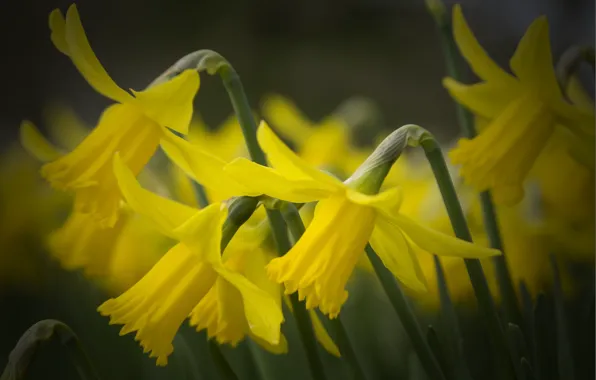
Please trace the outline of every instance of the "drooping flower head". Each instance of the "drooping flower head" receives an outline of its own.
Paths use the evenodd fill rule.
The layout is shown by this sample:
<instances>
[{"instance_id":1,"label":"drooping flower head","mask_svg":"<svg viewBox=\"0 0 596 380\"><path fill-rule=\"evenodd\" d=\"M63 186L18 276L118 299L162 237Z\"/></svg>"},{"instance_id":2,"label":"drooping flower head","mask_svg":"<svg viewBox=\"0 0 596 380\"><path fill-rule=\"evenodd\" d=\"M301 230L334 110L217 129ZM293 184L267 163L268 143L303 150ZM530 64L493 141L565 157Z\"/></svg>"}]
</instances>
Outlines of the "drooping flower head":
<instances>
[{"instance_id":1,"label":"drooping flower head","mask_svg":"<svg viewBox=\"0 0 596 380\"><path fill-rule=\"evenodd\" d=\"M131 208L148 219L164 234L180 242L164 255L143 278L121 295L102 304L98 310L104 315L110 315L110 323L123 324L122 335L136 330L136 338L151 357L156 357L158 366L167 364L167 358L173 351L172 341L179 327L216 284L234 297L225 306L234 308L231 314L220 312L221 325L229 324L231 342L238 337L238 331L244 332L247 325L252 334L274 346L280 344L280 325L283 320L280 305L267 293L235 271L233 265L225 265L220 254L222 227L227 215L227 207L221 203L215 203L201 210L196 209L159 196L141 188L130 170L117 155L114 161L115 174L124 197ZM239 310L245 318L240 321ZM233 325L243 322L240 326Z\"/></svg>"},{"instance_id":2,"label":"drooping flower head","mask_svg":"<svg viewBox=\"0 0 596 380\"><path fill-rule=\"evenodd\" d=\"M111 163L114 152L120 152L123 162L137 175L156 151L164 126L185 134L192 115L192 101L199 88L199 77L196 71L188 70L169 81L139 92L131 90L131 93L121 88L113 81L97 59L89 44L81 23L75 4L69 7L65 18L59 10L55 10L50 14L49 21L52 40L57 49L69 57L81 74L97 92L116 102L103 112L95 129L70 153L42 167L42 174L55 188L75 192L75 209L81 213L94 214L102 226L112 226L116 223L121 198L112 169Z\"/></svg>"},{"instance_id":3,"label":"drooping flower head","mask_svg":"<svg viewBox=\"0 0 596 380\"><path fill-rule=\"evenodd\" d=\"M499 254L497 250L487 249L438 233L419 224L399 213L401 196L399 188L394 188L377 195L364 194L351 186L350 181L343 183L337 179L308 165L279 140L263 121L258 129L258 140L273 168L261 166L242 158L236 159L225 167L225 171L253 192L258 192L286 201L300 203L318 201L313 220L302 237L285 256L272 260L267 267L268 274L274 281L285 284L286 294L298 291L300 299L305 299L308 309L319 307L322 312L332 317L336 317L348 296L345 286L368 241L384 263L400 281L412 288L420 290L425 288L417 261L409 245L415 244L435 254L465 257L481 257Z\"/></svg>"},{"instance_id":4,"label":"drooping flower head","mask_svg":"<svg viewBox=\"0 0 596 380\"><path fill-rule=\"evenodd\" d=\"M491 121L474 139L462 139L459 144L451 153L452 163L461 165L461 174L467 182L480 191L492 190L497 203L514 204L523 198L523 183L535 160L551 136L557 124L579 133L593 136L594 113L566 102L559 87L552 62L547 20L543 15L532 23L521 40L510 62L512 75L500 68L487 54L475 38L464 19L460 6L456 5L453 10L453 31L456 42L462 54L476 74L483 82L471 85L464 85L451 78L444 79L443 83L453 97L477 115Z\"/></svg>"}]
</instances>

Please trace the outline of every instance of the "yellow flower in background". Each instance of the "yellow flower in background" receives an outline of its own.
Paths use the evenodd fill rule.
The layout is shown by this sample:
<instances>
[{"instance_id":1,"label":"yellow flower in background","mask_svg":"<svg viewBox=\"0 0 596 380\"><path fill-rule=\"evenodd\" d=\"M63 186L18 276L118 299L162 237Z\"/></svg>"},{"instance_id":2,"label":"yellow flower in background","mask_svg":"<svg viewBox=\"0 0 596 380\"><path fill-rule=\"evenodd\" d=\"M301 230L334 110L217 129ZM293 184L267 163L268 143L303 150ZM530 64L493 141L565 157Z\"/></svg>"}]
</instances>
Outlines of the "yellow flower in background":
<instances>
[{"instance_id":1,"label":"yellow flower in background","mask_svg":"<svg viewBox=\"0 0 596 380\"><path fill-rule=\"evenodd\" d=\"M264 101L262 109L264 117L270 122L281 135L295 144L298 155L308 163L316 167L342 171L346 174L352 173L361 162L367 157L369 152L361 152L351 146L350 129L340 117L330 116L324 119L319 123L312 123L290 100L278 95L271 95Z\"/></svg>"},{"instance_id":2,"label":"yellow flower in background","mask_svg":"<svg viewBox=\"0 0 596 380\"><path fill-rule=\"evenodd\" d=\"M190 125L188 135L188 140L202 150L218 156L227 161L240 156L246 156L247 153L241 128L235 115L231 115L223 123L216 128L210 129L199 116L195 116Z\"/></svg>"},{"instance_id":3,"label":"yellow flower in background","mask_svg":"<svg viewBox=\"0 0 596 380\"><path fill-rule=\"evenodd\" d=\"M181 133L187 132L193 109L193 99L199 87L199 77L196 71L188 70L171 80L143 91L130 93L121 88L111 79L94 54L88 42L75 5L69 7L65 19L59 10L53 10L49 19L52 40L57 49L69 57L81 74L96 91L117 103L104 110L96 127L73 151L42 167L42 174L55 188L75 192L75 208L78 212L94 214L101 226L113 226L117 220L121 197L112 170L112 160L114 152L119 152L126 165L130 167L134 174L138 174L154 153L159 143L164 126Z\"/></svg>"},{"instance_id":4,"label":"yellow flower in background","mask_svg":"<svg viewBox=\"0 0 596 380\"><path fill-rule=\"evenodd\" d=\"M44 273L37 253L46 234L59 223L61 211L68 203L68 199L62 194L56 194L41 179L38 172L39 168L38 162L30 157L20 146L12 145L6 147L0 156L0 219L2 227L0 233L0 294L9 286L17 286L21 289L36 290Z\"/></svg>"},{"instance_id":5,"label":"yellow flower in background","mask_svg":"<svg viewBox=\"0 0 596 380\"><path fill-rule=\"evenodd\" d=\"M455 40L462 54L473 70L483 82L471 85L464 85L451 78L444 79L443 83L453 97L476 114L491 121L474 139L462 139L451 153L452 163L461 165L461 174L467 182L480 191L491 189L496 202L504 204L514 204L523 198L523 183L534 162L552 135L557 124L582 134L593 136L594 113L566 102L559 87L552 63L547 20L544 16L536 19L527 30L510 61L512 75L503 70L487 55L474 36L466 23L459 5L455 5L453 12L453 29Z\"/></svg>"},{"instance_id":6,"label":"yellow flower in background","mask_svg":"<svg viewBox=\"0 0 596 380\"><path fill-rule=\"evenodd\" d=\"M226 171L254 193L259 192L286 201L298 203L318 201L313 220L302 237L285 256L272 260L267 267L269 276L279 283L284 283L287 293L298 291L300 299L306 299L307 309L317 307L332 318L337 316L348 295L345 286L358 260L363 253L365 245L369 241L383 262L399 280L409 287L419 290L425 289L416 257L412 253L410 245L415 244L436 254L463 257L482 257L500 254L497 250L482 248L431 230L400 214L401 193L395 188L377 195L367 195L349 187L349 181L345 184L335 178L308 165L279 140L263 121L258 129L258 140L273 168L261 166L242 158L236 159L225 167Z\"/></svg>"},{"instance_id":7,"label":"yellow flower in background","mask_svg":"<svg viewBox=\"0 0 596 380\"><path fill-rule=\"evenodd\" d=\"M215 203L201 210L192 208L152 193L140 187L133 174L117 154L114 160L114 169L120 188L127 203L132 209L152 222L160 232L180 242L164 255L143 278L117 298L108 300L98 308L101 314L110 316L110 323L124 325L120 334L136 331L136 338L151 357L156 357L158 366L167 364L167 358L173 351L172 341L179 327L214 285L224 283L227 291L237 297L233 300L241 303L232 305L227 302L225 306L242 310L252 334L274 346L280 343L280 327L283 317L279 304L267 293L241 275L228 268L222 261L220 250L223 224L227 215L227 209L222 203Z\"/></svg>"},{"instance_id":8,"label":"yellow flower in background","mask_svg":"<svg viewBox=\"0 0 596 380\"><path fill-rule=\"evenodd\" d=\"M48 239L48 247L53 256L58 259L63 267L68 270L82 269L86 275L91 277L106 276L110 270L112 255L116 243L127 223L127 217L122 214L113 227L109 228L100 228L90 214L85 214L73 211L61 228L51 233Z\"/></svg>"}]
</instances>

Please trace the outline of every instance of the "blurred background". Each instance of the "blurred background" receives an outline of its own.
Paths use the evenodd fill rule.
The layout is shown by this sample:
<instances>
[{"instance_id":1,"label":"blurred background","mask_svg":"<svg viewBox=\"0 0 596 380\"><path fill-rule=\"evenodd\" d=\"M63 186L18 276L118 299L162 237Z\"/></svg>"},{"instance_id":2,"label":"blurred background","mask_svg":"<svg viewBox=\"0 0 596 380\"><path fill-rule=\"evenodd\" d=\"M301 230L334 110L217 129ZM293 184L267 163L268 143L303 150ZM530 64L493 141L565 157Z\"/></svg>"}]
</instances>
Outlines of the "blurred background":
<instances>
[{"instance_id":1,"label":"blurred background","mask_svg":"<svg viewBox=\"0 0 596 380\"><path fill-rule=\"evenodd\" d=\"M91 45L111 77L123 88L141 89L179 58L191 51L206 48L218 51L232 63L242 79L250 101L256 109L264 95L277 92L291 99L313 120L320 120L350 96L358 95L372 99L379 107L387 127L392 128L408 123L417 123L434 132L445 143L457 136L454 105L441 84L445 69L436 29L421 0L272 1L268 0L242 1L83 0L76 2ZM19 248L42 264L23 270L31 284L26 286L5 284L0 289L0 369L4 366L8 354L24 330L39 319L49 318L64 319L78 332L93 357L110 359L99 366L106 379L167 378L190 378L189 371L210 366L209 359L201 358L189 367L182 348L167 369L157 369L130 338L118 338L117 331L95 312L95 307L107 297L79 273L65 272L51 258ZM44 129L43 109L53 102L61 102L73 108L88 125L93 125L101 112L110 102L94 91L78 73L68 58L59 53L50 42L47 20L50 11L59 7L64 13L71 2L59 0L1 1L0 8L0 32L2 92L0 104L1 150L15 143L21 119L30 119ZM555 60L570 44L594 45L594 0L461 0L465 16L481 43L504 68L519 39L533 19L542 14L548 16ZM195 105L209 126L221 123L232 111L225 92L218 79L202 75L201 88ZM66 354L57 349L37 360L30 378L43 378L50 370L58 379L77 378ZM361 302L369 302L370 316L352 321L352 325L367 325L355 335L365 340L372 328L382 340L383 328L396 323L394 317L379 317L374 315L381 301L364 297ZM387 353L379 353L378 378L396 371L403 361L394 363ZM178 344L195 346L193 353L207 350L198 335L185 327L186 341ZM243 350L228 353L243 363ZM279 374L292 363L280 359ZM593 75L585 78L589 89L593 89ZM475 79L466 67L465 75L470 82ZM0 250L15 249L6 244Z\"/></svg>"}]
</instances>

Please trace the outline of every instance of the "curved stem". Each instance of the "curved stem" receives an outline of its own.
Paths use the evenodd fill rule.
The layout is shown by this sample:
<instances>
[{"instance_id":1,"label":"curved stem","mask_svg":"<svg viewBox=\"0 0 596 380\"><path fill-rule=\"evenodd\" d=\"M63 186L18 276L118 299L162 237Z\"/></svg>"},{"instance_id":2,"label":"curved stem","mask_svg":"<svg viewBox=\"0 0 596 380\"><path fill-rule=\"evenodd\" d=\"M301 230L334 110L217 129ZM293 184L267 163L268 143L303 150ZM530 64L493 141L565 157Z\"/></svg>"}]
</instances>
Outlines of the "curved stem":
<instances>
[{"instance_id":1,"label":"curved stem","mask_svg":"<svg viewBox=\"0 0 596 380\"><path fill-rule=\"evenodd\" d=\"M220 56L215 61L216 72L220 75L242 130L245 141L252 161L264 166L268 165L265 156L258 143L256 132L257 126L250 106L239 77L234 68ZM294 310L294 314L306 352L312 376L317 380L326 380L322 362L318 354L313 329L304 303L298 300L297 294L292 294L290 299ZM280 256L286 253L291 247L286 227L280 212L276 210L267 210L267 214L278 253Z\"/></svg>"}]
</instances>

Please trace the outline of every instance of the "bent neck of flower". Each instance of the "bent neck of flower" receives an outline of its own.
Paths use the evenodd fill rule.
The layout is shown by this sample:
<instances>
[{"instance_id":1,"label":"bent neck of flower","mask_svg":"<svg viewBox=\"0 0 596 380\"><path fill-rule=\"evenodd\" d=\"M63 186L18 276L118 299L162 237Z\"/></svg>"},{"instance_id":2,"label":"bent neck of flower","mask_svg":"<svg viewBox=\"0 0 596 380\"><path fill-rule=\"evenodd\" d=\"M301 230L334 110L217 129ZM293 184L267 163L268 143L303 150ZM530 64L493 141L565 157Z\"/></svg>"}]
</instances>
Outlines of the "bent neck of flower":
<instances>
[{"instance_id":1,"label":"bent neck of flower","mask_svg":"<svg viewBox=\"0 0 596 380\"><path fill-rule=\"evenodd\" d=\"M220 54L212 50L202 49L186 55L179 60L151 83L149 87L153 86L168 80L188 69L195 69L200 72L205 71L210 75L219 75L227 92L242 130L251 159L255 162L261 165L266 165L265 155L258 144L256 136L257 125L250 105L247 98L241 81L237 73L230 63Z\"/></svg>"},{"instance_id":2,"label":"bent neck of flower","mask_svg":"<svg viewBox=\"0 0 596 380\"><path fill-rule=\"evenodd\" d=\"M393 165L401 155L404 149L408 146L417 146L426 137L431 135L426 130L416 125L411 124L400 127L393 132L382 141L372 153L345 182L346 185L357 190L362 193L371 195L378 193L385 178Z\"/></svg>"}]
</instances>

